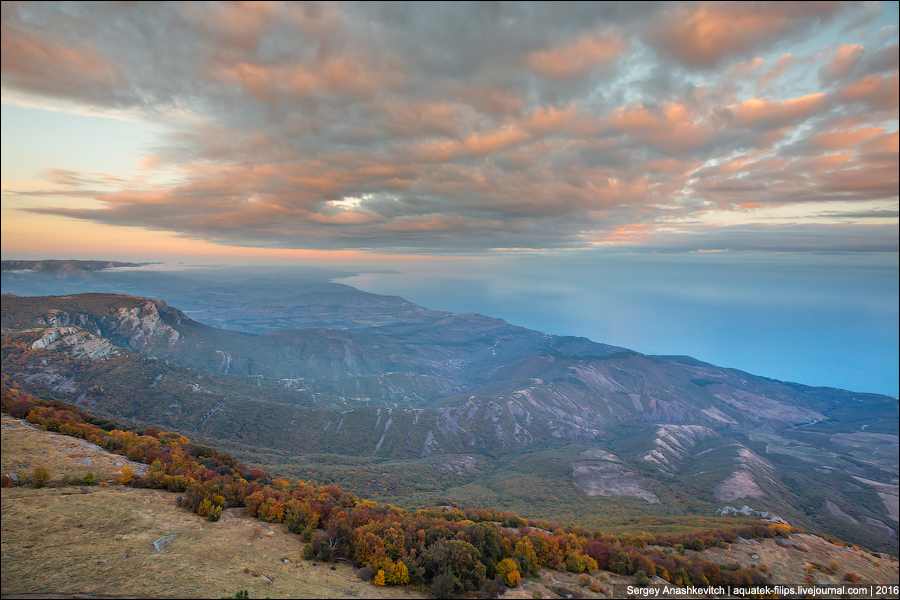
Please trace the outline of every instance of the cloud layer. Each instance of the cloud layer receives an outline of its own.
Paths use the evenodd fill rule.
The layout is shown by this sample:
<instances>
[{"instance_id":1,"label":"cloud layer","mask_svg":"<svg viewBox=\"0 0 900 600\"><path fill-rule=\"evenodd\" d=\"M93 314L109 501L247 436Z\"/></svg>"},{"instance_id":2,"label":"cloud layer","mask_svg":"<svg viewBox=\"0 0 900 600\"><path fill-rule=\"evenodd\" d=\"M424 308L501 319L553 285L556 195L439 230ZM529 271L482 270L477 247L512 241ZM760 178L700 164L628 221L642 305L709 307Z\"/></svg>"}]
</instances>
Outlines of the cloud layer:
<instances>
[{"instance_id":1,"label":"cloud layer","mask_svg":"<svg viewBox=\"0 0 900 600\"><path fill-rule=\"evenodd\" d=\"M558 248L621 244L688 249L824 247L897 251L898 210L898 51L896 26L883 26L878 6L840 3L530 4L175 3L2 3L2 75L4 99L123 115L165 124L171 133L147 151L144 169L168 173L167 184L136 174L131 180L49 168L42 174L54 195L94 199L98 208L68 208L40 201L48 189L6 191L31 202L29 210L118 225L137 226L230 244L295 248L364 248L430 252L478 251L491 248Z\"/></svg>"}]
</instances>

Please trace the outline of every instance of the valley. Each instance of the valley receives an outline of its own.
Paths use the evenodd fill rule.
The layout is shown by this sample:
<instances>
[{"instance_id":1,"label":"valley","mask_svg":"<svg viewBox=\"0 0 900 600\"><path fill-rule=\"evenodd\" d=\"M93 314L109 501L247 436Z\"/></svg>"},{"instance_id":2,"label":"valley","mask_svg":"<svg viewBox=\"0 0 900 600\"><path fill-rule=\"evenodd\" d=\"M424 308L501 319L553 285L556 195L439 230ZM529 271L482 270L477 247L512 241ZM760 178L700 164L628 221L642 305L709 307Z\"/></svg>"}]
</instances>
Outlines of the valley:
<instances>
[{"instance_id":1,"label":"valley","mask_svg":"<svg viewBox=\"0 0 900 600\"><path fill-rule=\"evenodd\" d=\"M484 316L430 311L397 298L367 294L339 284L305 280L281 283L286 293L272 292L264 308L293 328L266 332L252 318L243 332L203 325L166 300L107 294L3 298L3 372L33 393L44 393L126 422L170 428L222 448L243 460L294 476L335 483L360 495L412 508L454 503L464 506L494 506L530 517L572 522L610 530L698 531L719 525L715 510L730 503L772 513L794 525L896 554L897 541L897 399L780 382L678 356L651 356L578 338L545 335ZM225 294L197 292L193 308L216 298L235 315L242 287ZM43 288L97 285L96 272L82 277L43 277ZM159 287L166 292L179 286L176 278ZM142 285L166 280L157 273Z\"/></svg>"},{"instance_id":2,"label":"valley","mask_svg":"<svg viewBox=\"0 0 900 600\"><path fill-rule=\"evenodd\" d=\"M172 597L224 597L245 589L250 597L296 598L313 597L417 598L431 596L419 590L392 586L378 587L359 579L359 570L342 559L331 563L301 558L302 542L283 525L248 516L246 508L228 508L215 523L180 508L179 493L119 485L120 474L126 466L145 476L148 468L88 442L53 432L4 414L2 418L2 472L21 474L23 480L36 466L45 466L51 472L47 484L40 488L2 488L2 595L18 595L24 590L37 595ZM896 581L898 559L832 543L819 536L795 533L788 538L762 539L744 538L701 551L683 550L686 557L731 569L738 567L756 569L776 582L799 585L811 578L821 585L847 585L845 575L851 572L860 584ZM585 598L621 597L626 587L634 584L634 577L600 569L589 576L544 568L504 594L510 598L530 598L536 591L546 598L578 594ZM79 483L89 473L97 478L92 484ZM591 454L584 458L609 459L608 455ZM672 548L657 547L663 554Z\"/></svg>"}]
</instances>

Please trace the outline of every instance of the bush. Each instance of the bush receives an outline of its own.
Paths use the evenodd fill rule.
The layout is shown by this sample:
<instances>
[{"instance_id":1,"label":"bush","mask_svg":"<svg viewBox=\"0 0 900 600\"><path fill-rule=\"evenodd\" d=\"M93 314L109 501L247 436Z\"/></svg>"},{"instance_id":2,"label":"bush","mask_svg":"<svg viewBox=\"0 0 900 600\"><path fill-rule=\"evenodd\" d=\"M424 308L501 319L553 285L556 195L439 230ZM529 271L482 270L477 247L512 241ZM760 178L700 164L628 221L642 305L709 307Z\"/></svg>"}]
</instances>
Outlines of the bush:
<instances>
[{"instance_id":1,"label":"bush","mask_svg":"<svg viewBox=\"0 0 900 600\"><path fill-rule=\"evenodd\" d=\"M37 466L34 470L31 477L31 487L35 488L35 489L43 487L49 479L49 473L46 468L42 466Z\"/></svg>"},{"instance_id":2,"label":"bush","mask_svg":"<svg viewBox=\"0 0 900 600\"><path fill-rule=\"evenodd\" d=\"M566 555L565 564L566 570L573 573L582 573L587 569L582 554L575 552L571 552Z\"/></svg>"},{"instance_id":3,"label":"bush","mask_svg":"<svg viewBox=\"0 0 900 600\"><path fill-rule=\"evenodd\" d=\"M512 571L505 576L504 580L507 586L514 588L518 586L521 580L521 574L517 571Z\"/></svg>"},{"instance_id":4,"label":"bush","mask_svg":"<svg viewBox=\"0 0 900 600\"><path fill-rule=\"evenodd\" d=\"M518 570L518 566L514 560L510 558L505 558L496 565L496 572L498 576L502 578L503 582L509 587L513 588L517 586L520 580L520 574Z\"/></svg>"},{"instance_id":5,"label":"bush","mask_svg":"<svg viewBox=\"0 0 900 600\"><path fill-rule=\"evenodd\" d=\"M499 575L493 579L486 582L481 591L481 597L492 599L498 598L501 595L505 595L507 586Z\"/></svg>"},{"instance_id":6,"label":"bush","mask_svg":"<svg viewBox=\"0 0 900 600\"><path fill-rule=\"evenodd\" d=\"M616 555L610 562L610 566L609 570L615 573L623 575L632 575L635 570L630 556L627 552L621 551L616 554Z\"/></svg>"},{"instance_id":7,"label":"bush","mask_svg":"<svg viewBox=\"0 0 900 600\"><path fill-rule=\"evenodd\" d=\"M408 585L410 580L407 566L401 561L399 560L394 563L389 565L385 573L385 580L388 585L398 585L403 586Z\"/></svg>"},{"instance_id":8,"label":"bush","mask_svg":"<svg viewBox=\"0 0 900 600\"><path fill-rule=\"evenodd\" d=\"M586 587L590 586L591 582L591 579L589 575L585 574L581 574L578 578L578 582L582 587Z\"/></svg>"},{"instance_id":9,"label":"bush","mask_svg":"<svg viewBox=\"0 0 900 600\"><path fill-rule=\"evenodd\" d=\"M134 475L133 471L130 466L127 465L122 468L119 483L123 485L126 485L132 482Z\"/></svg>"},{"instance_id":10,"label":"bush","mask_svg":"<svg viewBox=\"0 0 900 600\"><path fill-rule=\"evenodd\" d=\"M318 558L324 562L329 562L332 558L333 552L329 544L326 542L324 543L320 543L319 546Z\"/></svg>"},{"instance_id":11,"label":"bush","mask_svg":"<svg viewBox=\"0 0 900 600\"><path fill-rule=\"evenodd\" d=\"M311 544L306 544L303 549L302 558L305 560L313 560L315 557L315 552Z\"/></svg>"},{"instance_id":12,"label":"bush","mask_svg":"<svg viewBox=\"0 0 900 600\"><path fill-rule=\"evenodd\" d=\"M82 483L89 486L96 485L96 478L92 472L87 472L82 479Z\"/></svg>"},{"instance_id":13,"label":"bush","mask_svg":"<svg viewBox=\"0 0 900 600\"><path fill-rule=\"evenodd\" d=\"M640 587L646 587L649 583L649 578L644 570L637 570L634 575L636 585Z\"/></svg>"},{"instance_id":14,"label":"bush","mask_svg":"<svg viewBox=\"0 0 900 600\"><path fill-rule=\"evenodd\" d=\"M452 597L457 579L449 572L445 571L433 579L431 589L436 598L443 599Z\"/></svg>"},{"instance_id":15,"label":"bush","mask_svg":"<svg viewBox=\"0 0 900 600\"><path fill-rule=\"evenodd\" d=\"M858 581L859 577L855 573L851 572L847 572L844 576L843 579L849 582L854 582Z\"/></svg>"}]
</instances>

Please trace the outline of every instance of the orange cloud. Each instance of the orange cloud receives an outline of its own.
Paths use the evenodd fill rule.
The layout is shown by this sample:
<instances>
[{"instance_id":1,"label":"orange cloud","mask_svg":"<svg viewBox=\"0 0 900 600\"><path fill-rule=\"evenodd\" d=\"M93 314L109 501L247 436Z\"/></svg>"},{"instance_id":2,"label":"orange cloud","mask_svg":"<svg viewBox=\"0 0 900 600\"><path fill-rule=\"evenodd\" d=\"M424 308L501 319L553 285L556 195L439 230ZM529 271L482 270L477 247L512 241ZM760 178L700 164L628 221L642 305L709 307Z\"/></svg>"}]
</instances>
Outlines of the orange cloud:
<instances>
[{"instance_id":1,"label":"orange cloud","mask_svg":"<svg viewBox=\"0 0 900 600\"><path fill-rule=\"evenodd\" d=\"M550 135L554 133L563 132L579 137L591 136L597 129L596 121L592 118L578 112L576 105L572 104L563 109L558 109L552 106L543 107L536 109L522 120L522 125L530 131L542 135Z\"/></svg>"},{"instance_id":2,"label":"orange cloud","mask_svg":"<svg viewBox=\"0 0 900 600\"><path fill-rule=\"evenodd\" d=\"M848 85L838 91L837 96L841 101L848 103L862 102L880 110L897 110L900 98L900 84L897 73L890 77L886 77L879 75L870 75Z\"/></svg>"},{"instance_id":3,"label":"orange cloud","mask_svg":"<svg viewBox=\"0 0 900 600\"><path fill-rule=\"evenodd\" d=\"M852 148L858 144L875 136L883 132L884 127L868 127L861 129L851 130L831 131L818 134L814 136L810 139L810 144L815 150L820 151L846 150Z\"/></svg>"},{"instance_id":4,"label":"orange cloud","mask_svg":"<svg viewBox=\"0 0 900 600\"><path fill-rule=\"evenodd\" d=\"M232 47L239 47L245 50L253 50L257 48L263 36L269 30L279 8L279 3L262 1L236 2L187 4L180 7L184 15L210 36Z\"/></svg>"},{"instance_id":5,"label":"orange cloud","mask_svg":"<svg viewBox=\"0 0 900 600\"><path fill-rule=\"evenodd\" d=\"M800 98L794 98L783 102L752 98L729 108L731 112L741 126L751 128L762 126L769 128L775 128L803 121L827 107L829 103L828 97L823 93L806 94Z\"/></svg>"},{"instance_id":6,"label":"orange cloud","mask_svg":"<svg viewBox=\"0 0 900 600\"><path fill-rule=\"evenodd\" d=\"M425 218L417 217L405 217L397 219L385 226L383 230L398 233L425 233L459 231L483 229L509 229L509 223L497 220L468 217L454 217L443 215Z\"/></svg>"},{"instance_id":7,"label":"orange cloud","mask_svg":"<svg viewBox=\"0 0 900 600\"><path fill-rule=\"evenodd\" d=\"M709 68L717 66L725 57L757 49L769 40L777 38L796 28L802 27L809 21L827 17L839 8L838 3L741 3L708 2L698 5L679 5L661 14L651 32L650 43L684 63L691 66Z\"/></svg>"},{"instance_id":8,"label":"orange cloud","mask_svg":"<svg viewBox=\"0 0 900 600\"><path fill-rule=\"evenodd\" d=\"M626 245L637 244L648 241L652 237L657 225L645 223L637 223L616 227L611 231L601 232L590 237L590 242L594 245L600 246L607 245Z\"/></svg>"},{"instance_id":9,"label":"orange cloud","mask_svg":"<svg viewBox=\"0 0 900 600\"><path fill-rule=\"evenodd\" d=\"M530 69L541 76L552 79L569 79L585 75L596 66L608 64L624 50L627 46L622 37L609 31L598 34L589 34L575 41L555 46L548 49L530 54L527 59L527 64Z\"/></svg>"},{"instance_id":10,"label":"orange cloud","mask_svg":"<svg viewBox=\"0 0 900 600\"><path fill-rule=\"evenodd\" d=\"M0 40L0 61L4 82L11 81L18 87L34 92L52 95L71 96L83 98L103 98L108 101L115 90L125 79L124 72L112 59L93 47L85 44L79 46L67 45L41 36L16 26L10 13L15 9L10 9L9 13L4 9Z\"/></svg>"},{"instance_id":11,"label":"orange cloud","mask_svg":"<svg viewBox=\"0 0 900 600\"><path fill-rule=\"evenodd\" d=\"M470 135L465 139L464 144L470 151L478 153L487 153L517 145L529 139L530 135L527 132L515 125L510 125L497 129L481 133L474 133Z\"/></svg>"},{"instance_id":12,"label":"orange cloud","mask_svg":"<svg viewBox=\"0 0 900 600\"><path fill-rule=\"evenodd\" d=\"M370 98L376 89L387 89L399 83L404 78L399 72L377 68L346 56L336 56L324 61L315 61L308 64L293 63L289 64L264 65L246 61L239 61L229 65L220 65L211 69L210 75L215 79L240 86L259 102L275 104L283 100L300 102L315 92L354 98Z\"/></svg>"},{"instance_id":13,"label":"orange cloud","mask_svg":"<svg viewBox=\"0 0 900 600\"><path fill-rule=\"evenodd\" d=\"M864 50L862 46L857 44L843 44L825 66L821 69L820 74L825 81L829 81L845 77L863 56Z\"/></svg>"},{"instance_id":14,"label":"orange cloud","mask_svg":"<svg viewBox=\"0 0 900 600\"><path fill-rule=\"evenodd\" d=\"M607 125L620 132L629 134L638 142L658 147L667 152L682 150L695 147L707 141L714 132L712 124L699 118L689 106L683 103L669 102L657 108L649 108L645 106L635 106L618 109L606 118Z\"/></svg>"},{"instance_id":15,"label":"orange cloud","mask_svg":"<svg viewBox=\"0 0 900 600\"><path fill-rule=\"evenodd\" d=\"M865 142L860 146L860 150L865 153L881 153L888 154L892 153L896 156L900 150L900 132L894 132L882 134L871 138Z\"/></svg>"},{"instance_id":16,"label":"orange cloud","mask_svg":"<svg viewBox=\"0 0 900 600\"><path fill-rule=\"evenodd\" d=\"M415 144L413 150L413 160L432 163L442 163L447 161L457 154L465 150L463 144L457 140L442 138L444 139L431 139Z\"/></svg>"}]
</instances>

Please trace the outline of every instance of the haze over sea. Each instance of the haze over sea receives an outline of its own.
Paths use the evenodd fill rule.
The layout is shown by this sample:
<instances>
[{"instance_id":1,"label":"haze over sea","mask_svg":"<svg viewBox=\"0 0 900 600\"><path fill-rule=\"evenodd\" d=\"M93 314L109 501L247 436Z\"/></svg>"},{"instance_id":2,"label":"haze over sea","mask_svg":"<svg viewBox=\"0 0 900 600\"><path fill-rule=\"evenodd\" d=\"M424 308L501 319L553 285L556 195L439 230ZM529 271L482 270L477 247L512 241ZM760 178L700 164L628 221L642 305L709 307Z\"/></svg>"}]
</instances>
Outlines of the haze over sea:
<instances>
[{"instance_id":1,"label":"haze over sea","mask_svg":"<svg viewBox=\"0 0 900 600\"><path fill-rule=\"evenodd\" d=\"M553 334L581 336L648 354L683 354L708 362L782 380L898 396L898 255L771 255L756 253L658 255L654 254L607 254L584 252L580 261L548 255L491 257L480 260L448 260L439 265L408 265L396 272L370 272L335 280L374 293L398 295L428 308L458 312L476 312L505 319L510 323Z\"/></svg>"}]
</instances>

